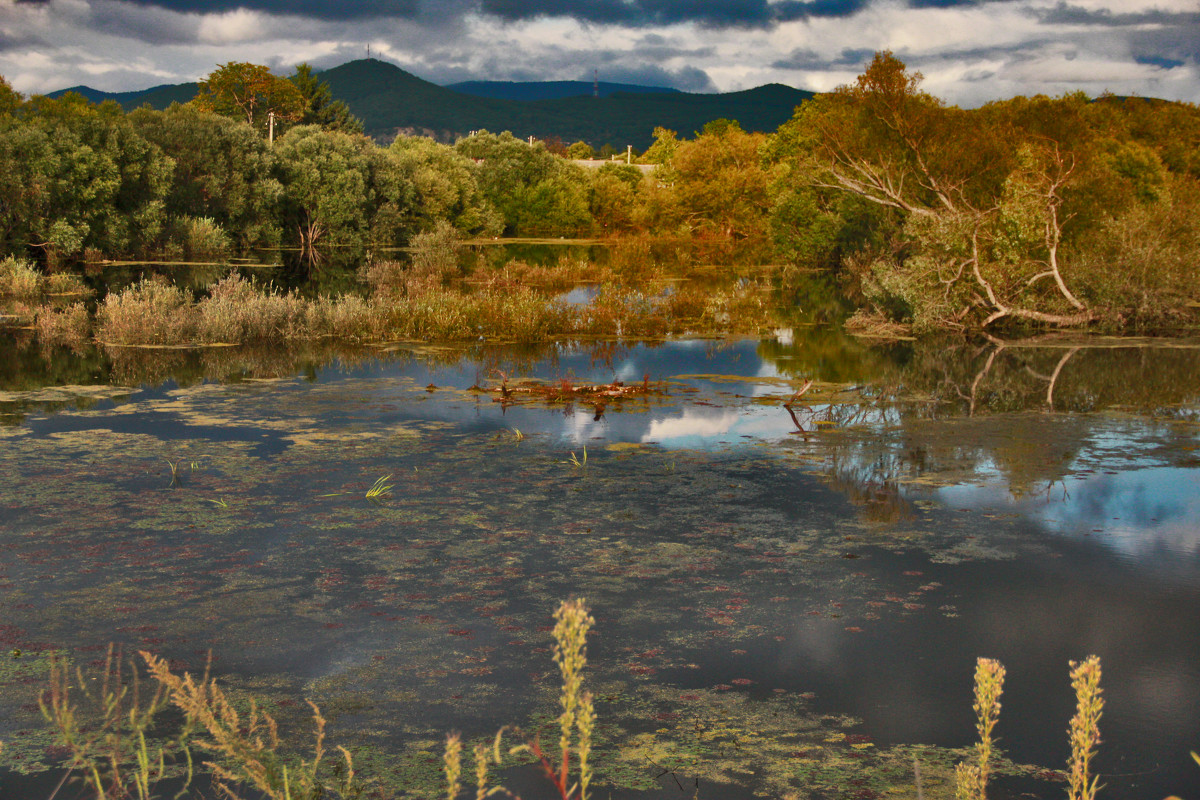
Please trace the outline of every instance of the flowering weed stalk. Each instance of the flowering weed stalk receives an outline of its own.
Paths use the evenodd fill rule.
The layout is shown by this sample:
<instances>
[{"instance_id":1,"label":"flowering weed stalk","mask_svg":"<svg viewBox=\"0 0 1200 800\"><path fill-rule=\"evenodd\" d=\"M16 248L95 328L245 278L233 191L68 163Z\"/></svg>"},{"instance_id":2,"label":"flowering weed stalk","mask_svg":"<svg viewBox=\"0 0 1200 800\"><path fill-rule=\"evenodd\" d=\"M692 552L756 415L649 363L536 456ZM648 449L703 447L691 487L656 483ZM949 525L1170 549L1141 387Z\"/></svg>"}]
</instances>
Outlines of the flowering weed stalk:
<instances>
[{"instance_id":1,"label":"flowering weed stalk","mask_svg":"<svg viewBox=\"0 0 1200 800\"><path fill-rule=\"evenodd\" d=\"M956 768L956 799L961 800L985 800L991 761L994 754L992 732L998 720L1001 707L999 700L1002 693L1005 669L996 659L978 658L974 679L974 708L979 741L975 746L977 758L974 764L960 763Z\"/></svg>"},{"instance_id":2,"label":"flowering weed stalk","mask_svg":"<svg viewBox=\"0 0 1200 800\"><path fill-rule=\"evenodd\" d=\"M1082 662L1070 662L1072 687L1075 691L1077 700L1077 710L1070 722L1069 730L1071 749L1071 758L1069 764L1069 800L1094 800L1098 787L1099 776L1091 776L1091 761L1101 740L1098 725L1104 704L1100 689L1101 667L1099 657L1092 655Z\"/></svg>"}]
</instances>

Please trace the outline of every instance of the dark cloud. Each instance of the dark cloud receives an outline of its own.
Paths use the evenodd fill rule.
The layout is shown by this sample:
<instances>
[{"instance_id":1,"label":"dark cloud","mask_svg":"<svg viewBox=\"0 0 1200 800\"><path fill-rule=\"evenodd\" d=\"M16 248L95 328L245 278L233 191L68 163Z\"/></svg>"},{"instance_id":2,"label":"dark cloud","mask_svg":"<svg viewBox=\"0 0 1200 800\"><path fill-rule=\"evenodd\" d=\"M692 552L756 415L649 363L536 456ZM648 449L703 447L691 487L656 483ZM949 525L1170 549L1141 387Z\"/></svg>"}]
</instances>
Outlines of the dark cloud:
<instances>
[{"instance_id":1,"label":"dark cloud","mask_svg":"<svg viewBox=\"0 0 1200 800\"><path fill-rule=\"evenodd\" d=\"M763 28L777 23L815 17L835 17L850 16L866 7L871 0L785 0L771 4L764 0L582 0L481 0L480 11L509 22L548 17L566 17L588 22L638 27L693 22L707 27L722 28L736 27ZM922 2L941 2L945 0L918 0ZM957 0L957 2L972 2L976 0Z\"/></svg>"},{"instance_id":2,"label":"dark cloud","mask_svg":"<svg viewBox=\"0 0 1200 800\"><path fill-rule=\"evenodd\" d=\"M257 11L275 15L292 15L332 21L338 20L382 18L388 17L415 18L420 10L418 0L317 0L129 0L129 5L155 7L181 13L194 14L222 13L242 9ZM25 2L36 2L45 0L25 0Z\"/></svg>"},{"instance_id":3,"label":"dark cloud","mask_svg":"<svg viewBox=\"0 0 1200 800\"><path fill-rule=\"evenodd\" d=\"M846 67L856 68L865 67L874 55L874 51L869 49L843 49L837 57L833 58L822 57L810 49L796 49L785 58L773 62L771 66L778 69L807 70L806 71L847 68Z\"/></svg>"},{"instance_id":4,"label":"dark cloud","mask_svg":"<svg viewBox=\"0 0 1200 800\"><path fill-rule=\"evenodd\" d=\"M716 27L740 26L744 27L768 25L772 20L772 13L766 0L628 0L490 0L481 0L480 9L483 13L511 22L549 17L571 18L584 22L633 26L648 26L689 22Z\"/></svg>"},{"instance_id":5,"label":"dark cloud","mask_svg":"<svg viewBox=\"0 0 1200 800\"><path fill-rule=\"evenodd\" d=\"M1135 61L1140 64L1156 66L1166 69L1173 69L1185 65L1187 62L1180 60L1158 56L1135 56Z\"/></svg>"},{"instance_id":6,"label":"dark cloud","mask_svg":"<svg viewBox=\"0 0 1200 800\"><path fill-rule=\"evenodd\" d=\"M853 15L869 5L870 0L811 0L807 2L800 0L786 0L773 7L779 21L791 21L811 18L834 17L844 17Z\"/></svg>"},{"instance_id":7,"label":"dark cloud","mask_svg":"<svg viewBox=\"0 0 1200 800\"><path fill-rule=\"evenodd\" d=\"M1168 27L1190 27L1194 33L1200 23L1200 12L1170 12L1157 9L1151 9L1135 12L1115 13L1107 9L1094 10L1062 2L1052 8L1030 10L1042 22L1048 24L1070 24L1094 27L1127 27L1153 25Z\"/></svg>"},{"instance_id":8,"label":"dark cloud","mask_svg":"<svg viewBox=\"0 0 1200 800\"><path fill-rule=\"evenodd\" d=\"M89 27L95 31L133 39L154 44L186 44L196 42L199 24L197 18L165 13L157 9L150 9L133 4L121 3L96 3L91 6L88 21Z\"/></svg>"}]
</instances>

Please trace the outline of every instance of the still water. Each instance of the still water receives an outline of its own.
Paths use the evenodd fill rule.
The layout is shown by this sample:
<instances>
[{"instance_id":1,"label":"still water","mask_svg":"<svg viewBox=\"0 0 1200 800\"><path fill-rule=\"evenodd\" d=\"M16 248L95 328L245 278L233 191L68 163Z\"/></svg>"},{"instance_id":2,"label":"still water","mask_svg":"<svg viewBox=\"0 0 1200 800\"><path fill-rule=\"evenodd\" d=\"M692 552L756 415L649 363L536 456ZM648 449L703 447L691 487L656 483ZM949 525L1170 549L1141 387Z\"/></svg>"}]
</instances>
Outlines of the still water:
<instances>
[{"instance_id":1,"label":"still water","mask_svg":"<svg viewBox=\"0 0 1200 800\"><path fill-rule=\"evenodd\" d=\"M1009 763L992 796L1060 797L1073 704L1067 662L1095 654L1103 660L1102 797L1149 798L1200 793L1200 656L1200 342L1112 340L864 345L822 328L754 340L568 343L534 350L481 345L466 350L412 345L328 354L120 351L51 357L11 340L0 405L0 797L43 796L55 752L35 706L51 652L94 666L110 642L163 655L178 669L199 670L211 650L215 674L232 692L258 697L303 741L308 697L326 712L332 741L352 748L360 773L377 776L388 792L435 793L445 731L486 738L509 722L533 729L555 709L550 613L562 598L586 596L596 618L587 681L598 697L597 781L611 797L917 797L914 758L921 763L921 797L952 797L952 765L975 740L970 681L977 656L997 657L1008 669L998 736ZM618 399L576 394L579 385L619 381L632 392ZM520 769L508 776L526 797L550 795ZM382 477L391 490L373 502L364 495Z\"/></svg>"}]
</instances>

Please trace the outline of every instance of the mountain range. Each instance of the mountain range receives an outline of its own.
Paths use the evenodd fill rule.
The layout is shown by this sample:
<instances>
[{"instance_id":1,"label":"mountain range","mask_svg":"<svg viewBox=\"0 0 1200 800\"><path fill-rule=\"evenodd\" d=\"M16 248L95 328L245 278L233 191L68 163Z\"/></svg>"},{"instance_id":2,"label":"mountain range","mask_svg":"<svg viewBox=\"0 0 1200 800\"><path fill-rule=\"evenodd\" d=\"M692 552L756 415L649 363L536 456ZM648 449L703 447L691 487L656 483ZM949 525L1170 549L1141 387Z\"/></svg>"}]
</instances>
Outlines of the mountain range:
<instances>
[{"instance_id":1,"label":"mountain range","mask_svg":"<svg viewBox=\"0 0 1200 800\"><path fill-rule=\"evenodd\" d=\"M381 141L389 141L398 134L423 134L448 143L474 130L509 131L519 137L558 138L567 143L581 140L598 147L608 143L622 151L628 144L641 151L651 144L655 126L669 128L688 138L714 118L736 119L748 131L772 132L791 117L795 108L814 94L776 83L744 91L716 94L697 94L662 88L601 82L599 96L593 96L593 83L582 81L529 82L523 83L476 81L445 87L430 83L394 65L375 59L360 59L320 72L320 78L329 84L333 98L341 100L363 121L365 133ZM74 90L96 103L110 98L129 110L145 104L162 109L174 102L186 102L196 95L197 83L162 85L136 92L106 93L82 85L52 93L52 97Z\"/></svg>"}]
</instances>

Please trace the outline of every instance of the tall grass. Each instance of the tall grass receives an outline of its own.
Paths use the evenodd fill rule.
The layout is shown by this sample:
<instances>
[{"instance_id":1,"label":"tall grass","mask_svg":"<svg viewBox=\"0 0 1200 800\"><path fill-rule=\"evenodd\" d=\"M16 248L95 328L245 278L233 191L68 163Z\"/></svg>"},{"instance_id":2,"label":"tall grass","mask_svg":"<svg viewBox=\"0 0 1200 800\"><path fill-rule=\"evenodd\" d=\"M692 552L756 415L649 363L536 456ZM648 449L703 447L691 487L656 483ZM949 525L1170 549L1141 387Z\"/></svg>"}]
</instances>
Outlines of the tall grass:
<instances>
[{"instance_id":1,"label":"tall grass","mask_svg":"<svg viewBox=\"0 0 1200 800\"><path fill-rule=\"evenodd\" d=\"M92 325L91 318L84 303L74 303L61 310L45 307L38 310L35 322L35 328L40 342L44 345L66 345L73 348L83 347L90 338Z\"/></svg>"},{"instance_id":2,"label":"tall grass","mask_svg":"<svg viewBox=\"0 0 1200 800\"><path fill-rule=\"evenodd\" d=\"M22 299L28 299L36 297L41 291L41 276L31 263L23 259L18 259L10 256L0 261L0 296L4 296Z\"/></svg>"},{"instance_id":3,"label":"tall grass","mask_svg":"<svg viewBox=\"0 0 1200 800\"><path fill-rule=\"evenodd\" d=\"M188 293L162 279L153 278L144 280L119 293L109 294L98 309L96 327L98 339L103 342L131 345L168 345L195 341L199 325L198 313Z\"/></svg>"}]
</instances>

